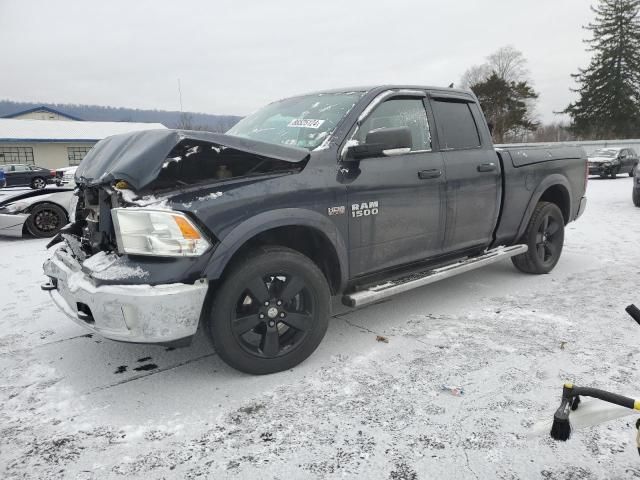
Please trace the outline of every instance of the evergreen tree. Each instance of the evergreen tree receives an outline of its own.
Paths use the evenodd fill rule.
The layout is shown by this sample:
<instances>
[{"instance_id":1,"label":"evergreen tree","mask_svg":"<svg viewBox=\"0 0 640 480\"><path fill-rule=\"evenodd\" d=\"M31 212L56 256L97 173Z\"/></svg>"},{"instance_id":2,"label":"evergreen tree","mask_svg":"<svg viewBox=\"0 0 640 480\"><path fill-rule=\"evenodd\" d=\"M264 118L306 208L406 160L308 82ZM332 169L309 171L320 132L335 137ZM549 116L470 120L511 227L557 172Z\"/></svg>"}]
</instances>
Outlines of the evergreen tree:
<instances>
[{"instance_id":1,"label":"evergreen tree","mask_svg":"<svg viewBox=\"0 0 640 480\"><path fill-rule=\"evenodd\" d=\"M524 130L526 131L535 129L538 125L530 117L530 101L538 98L537 94L526 81L507 81L495 71L486 79L470 87L477 97L487 120L493 127L492 132L495 143L504 143L507 136L512 136Z\"/></svg>"},{"instance_id":2,"label":"evergreen tree","mask_svg":"<svg viewBox=\"0 0 640 480\"><path fill-rule=\"evenodd\" d=\"M592 32L593 38L586 41L593 56L587 69L579 69L579 73L572 75L579 85L575 92L579 93L579 99L564 110L572 119L572 130L577 134L584 137L613 138L640 138L640 20L638 16L640 8L640 0L600 0L597 6L591 8L596 15L595 21L584 28Z\"/></svg>"}]
</instances>

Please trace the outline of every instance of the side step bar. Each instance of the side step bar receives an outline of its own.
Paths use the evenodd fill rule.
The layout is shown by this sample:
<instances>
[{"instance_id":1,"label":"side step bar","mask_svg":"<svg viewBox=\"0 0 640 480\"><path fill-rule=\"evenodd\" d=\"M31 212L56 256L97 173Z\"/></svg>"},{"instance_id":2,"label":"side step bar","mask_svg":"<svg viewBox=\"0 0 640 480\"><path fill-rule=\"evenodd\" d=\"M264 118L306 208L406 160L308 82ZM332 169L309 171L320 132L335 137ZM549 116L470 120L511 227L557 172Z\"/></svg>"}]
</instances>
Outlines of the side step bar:
<instances>
[{"instance_id":1,"label":"side step bar","mask_svg":"<svg viewBox=\"0 0 640 480\"><path fill-rule=\"evenodd\" d=\"M487 251L482 255L470 258L442 267L423 272L416 278L415 274L393 281L371 287L367 289L343 296L342 301L344 305L351 307L358 307L372 303L396 294L401 293L451 277L469 271L527 252L527 245L522 244L508 247L498 247Z\"/></svg>"}]
</instances>

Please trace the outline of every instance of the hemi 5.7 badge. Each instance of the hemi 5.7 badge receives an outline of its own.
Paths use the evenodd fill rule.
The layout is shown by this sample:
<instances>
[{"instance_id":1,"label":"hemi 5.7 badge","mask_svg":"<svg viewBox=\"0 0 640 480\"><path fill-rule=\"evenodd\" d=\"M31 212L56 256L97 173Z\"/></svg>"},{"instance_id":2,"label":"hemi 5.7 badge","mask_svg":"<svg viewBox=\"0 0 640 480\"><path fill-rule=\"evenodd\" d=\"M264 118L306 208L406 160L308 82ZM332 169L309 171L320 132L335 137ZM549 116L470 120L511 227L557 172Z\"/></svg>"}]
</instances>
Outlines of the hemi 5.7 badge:
<instances>
[{"instance_id":1,"label":"hemi 5.7 badge","mask_svg":"<svg viewBox=\"0 0 640 480\"><path fill-rule=\"evenodd\" d=\"M332 207L328 207L328 214L329 216L342 215L346 213L346 211L345 206L336 206Z\"/></svg>"}]
</instances>

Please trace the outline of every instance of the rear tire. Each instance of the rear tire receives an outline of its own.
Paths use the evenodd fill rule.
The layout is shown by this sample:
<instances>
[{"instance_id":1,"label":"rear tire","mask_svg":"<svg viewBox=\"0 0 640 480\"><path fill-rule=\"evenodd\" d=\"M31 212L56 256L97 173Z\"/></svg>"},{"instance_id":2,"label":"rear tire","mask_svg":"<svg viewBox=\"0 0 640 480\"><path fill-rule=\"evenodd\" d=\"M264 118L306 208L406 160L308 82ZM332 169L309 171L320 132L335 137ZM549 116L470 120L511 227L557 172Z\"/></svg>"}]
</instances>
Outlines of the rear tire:
<instances>
[{"instance_id":1,"label":"rear tire","mask_svg":"<svg viewBox=\"0 0 640 480\"><path fill-rule=\"evenodd\" d=\"M640 207L640 188L634 188L632 191L632 198L633 202L636 207Z\"/></svg>"},{"instance_id":2,"label":"rear tire","mask_svg":"<svg viewBox=\"0 0 640 480\"><path fill-rule=\"evenodd\" d=\"M637 165L635 165L629 173L630 178L631 177L634 177L637 167Z\"/></svg>"},{"instance_id":3,"label":"rear tire","mask_svg":"<svg viewBox=\"0 0 640 480\"><path fill-rule=\"evenodd\" d=\"M42 203L34 207L26 221L26 227L30 234L38 238L45 238L54 236L68 221L67 214L63 208L57 205L50 203Z\"/></svg>"},{"instance_id":4,"label":"rear tire","mask_svg":"<svg viewBox=\"0 0 640 480\"><path fill-rule=\"evenodd\" d=\"M610 175L612 179L616 179L620 169L619 166L617 169L613 169L613 167L611 171L610 170Z\"/></svg>"},{"instance_id":5,"label":"rear tire","mask_svg":"<svg viewBox=\"0 0 640 480\"><path fill-rule=\"evenodd\" d=\"M46 181L44 178L40 177L36 177L34 178L33 178L30 185L32 189L44 189L46 186Z\"/></svg>"},{"instance_id":6,"label":"rear tire","mask_svg":"<svg viewBox=\"0 0 640 480\"><path fill-rule=\"evenodd\" d=\"M246 258L232 266L214 296L209 313L204 320L204 328L220 357L232 367L249 374L268 374L290 369L303 361L313 353L320 343L327 329L331 296L327 281L320 269L307 257L292 249L281 247L262 247Z\"/></svg>"},{"instance_id":7,"label":"rear tire","mask_svg":"<svg viewBox=\"0 0 640 480\"><path fill-rule=\"evenodd\" d=\"M562 213L557 205L547 202L540 202L536 206L520 242L527 244L528 249L526 253L512 257L512 262L517 269L525 273L538 274L549 273L555 266L559 260L562 251L564 240L564 219Z\"/></svg>"}]
</instances>

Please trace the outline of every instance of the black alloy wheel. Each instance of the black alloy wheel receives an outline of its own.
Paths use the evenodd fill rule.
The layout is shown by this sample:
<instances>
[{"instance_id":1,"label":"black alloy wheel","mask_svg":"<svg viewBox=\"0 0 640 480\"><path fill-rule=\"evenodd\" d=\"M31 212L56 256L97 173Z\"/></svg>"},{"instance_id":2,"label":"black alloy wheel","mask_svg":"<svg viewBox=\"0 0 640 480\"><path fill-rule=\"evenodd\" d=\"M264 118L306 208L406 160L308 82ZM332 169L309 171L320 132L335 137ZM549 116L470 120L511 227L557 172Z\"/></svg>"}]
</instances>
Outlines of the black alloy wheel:
<instances>
[{"instance_id":1,"label":"black alloy wheel","mask_svg":"<svg viewBox=\"0 0 640 480\"><path fill-rule=\"evenodd\" d=\"M330 303L330 291L323 273L309 258L296 251L282 247L263 247L243 261L236 262L215 293L205 327L216 351L222 359L233 367L246 373L261 374L277 372L291 368L304 360L317 348L327 329Z\"/></svg>"},{"instance_id":2,"label":"black alloy wheel","mask_svg":"<svg viewBox=\"0 0 640 480\"><path fill-rule=\"evenodd\" d=\"M53 237L67 222L67 214L60 206L50 203L44 203L34 207L26 221L27 230L34 236L40 238Z\"/></svg>"},{"instance_id":3,"label":"black alloy wheel","mask_svg":"<svg viewBox=\"0 0 640 480\"><path fill-rule=\"evenodd\" d=\"M558 257L558 250L562 248L562 244L563 238L557 234L563 227L563 220L556 219L551 214L544 216L536 234L536 253L541 263L545 264Z\"/></svg>"},{"instance_id":4,"label":"black alloy wheel","mask_svg":"<svg viewBox=\"0 0 640 480\"><path fill-rule=\"evenodd\" d=\"M242 292L237 302L235 317L232 321L232 328L235 337L244 350L257 357L274 358L284 355L302 344L313 323L314 299L301 278L284 272L270 272L264 276L258 275L249 281L246 290Z\"/></svg>"},{"instance_id":5,"label":"black alloy wheel","mask_svg":"<svg viewBox=\"0 0 640 480\"><path fill-rule=\"evenodd\" d=\"M512 257L513 264L520 270L526 273L542 274L550 272L558 262L561 254L564 242L564 217L557 205L547 202L539 202L536 207L520 242L527 244L528 249L526 253Z\"/></svg>"}]
</instances>

